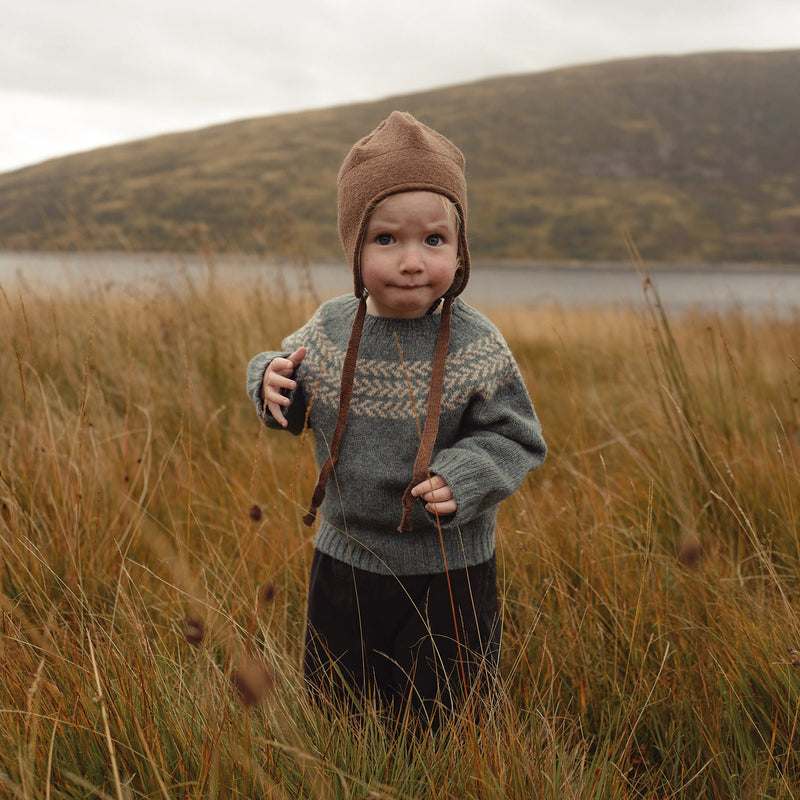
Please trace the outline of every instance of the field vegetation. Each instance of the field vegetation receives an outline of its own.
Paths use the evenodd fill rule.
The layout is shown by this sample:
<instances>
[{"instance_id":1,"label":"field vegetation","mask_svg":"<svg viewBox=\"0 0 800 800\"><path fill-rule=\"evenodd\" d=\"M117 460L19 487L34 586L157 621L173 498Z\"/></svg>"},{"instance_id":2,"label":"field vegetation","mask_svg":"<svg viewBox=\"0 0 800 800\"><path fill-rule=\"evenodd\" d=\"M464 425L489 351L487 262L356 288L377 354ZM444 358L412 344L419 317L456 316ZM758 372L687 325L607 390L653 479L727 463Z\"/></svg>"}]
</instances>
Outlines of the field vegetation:
<instances>
[{"instance_id":1,"label":"field vegetation","mask_svg":"<svg viewBox=\"0 0 800 800\"><path fill-rule=\"evenodd\" d=\"M207 279L157 293L85 286L51 292L5 288L0 295L0 669L0 796L11 798L335 798L385 800L524 798L797 798L800 794L800 622L796 603L800 585L800 317L662 313L652 286L642 285L651 304L645 309L503 308L492 314L518 357L551 446L548 460L502 508L497 533L504 616L503 698L477 726L469 716L416 739L368 712L357 722L306 702L299 670L311 535L300 521L316 475L309 443L262 429L243 390L247 359L305 321L314 303L267 286L231 289L210 265Z\"/></svg>"}]
</instances>

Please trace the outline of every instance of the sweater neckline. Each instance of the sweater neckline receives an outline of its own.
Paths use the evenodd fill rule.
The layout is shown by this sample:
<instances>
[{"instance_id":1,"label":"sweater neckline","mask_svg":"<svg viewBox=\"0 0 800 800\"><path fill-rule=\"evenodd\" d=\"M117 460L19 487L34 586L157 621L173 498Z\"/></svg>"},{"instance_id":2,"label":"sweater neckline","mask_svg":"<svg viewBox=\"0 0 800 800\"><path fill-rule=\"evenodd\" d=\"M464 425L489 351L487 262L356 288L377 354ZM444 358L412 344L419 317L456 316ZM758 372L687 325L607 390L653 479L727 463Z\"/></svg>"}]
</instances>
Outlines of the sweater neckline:
<instances>
[{"instance_id":1,"label":"sweater neckline","mask_svg":"<svg viewBox=\"0 0 800 800\"><path fill-rule=\"evenodd\" d=\"M376 332L383 331L438 331L442 315L440 313L423 315L418 317L407 318L389 317L378 316L367 313L364 322L365 328ZM452 306L454 311L459 301L457 298ZM355 305L359 302L353 297Z\"/></svg>"}]
</instances>

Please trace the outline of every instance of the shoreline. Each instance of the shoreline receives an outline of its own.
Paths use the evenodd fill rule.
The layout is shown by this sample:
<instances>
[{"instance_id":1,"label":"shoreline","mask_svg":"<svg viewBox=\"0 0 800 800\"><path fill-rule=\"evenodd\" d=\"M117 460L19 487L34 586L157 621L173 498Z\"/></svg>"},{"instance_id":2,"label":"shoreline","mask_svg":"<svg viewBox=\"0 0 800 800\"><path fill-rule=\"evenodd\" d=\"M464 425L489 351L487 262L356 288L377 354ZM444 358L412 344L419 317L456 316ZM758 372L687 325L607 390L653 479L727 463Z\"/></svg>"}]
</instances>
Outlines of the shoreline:
<instances>
[{"instance_id":1,"label":"shoreline","mask_svg":"<svg viewBox=\"0 0 800 800\"><path fill-rule=\"evenodd\" d=\"M654 261L642 260L641 265L632 261L584 260L566 260L485 258L472 256L472 269L479 271L514 270L535 272L560 271L636 272L643 268L649 272L665 271L694 273L735 272L749 273L768 272L800 272L800 263L779 262L693 261ZM274 268L294 267L303 270L303 264L291 259L225 251L205 254L196 252L127 251L105 250L96 251L0 250L0 267L6 262L16 261L61 260L67 266L80 262L92 261L98 263L115 260L140 261L144 264L174 262L176 266L188 265L195 266L204 264L213 267L224 266L266 266ZM348 267L343 259L320 259L309 260L308 268L341 269L347 273Z\"/></svg>"},{"instance_id":2,"label":"shoreline","mask_svg":"<svg viewBox=\"0 0 800 800\"><path fill-rule=\"evenodd\" d=\"M644 261L640 264L628 261L581 261L577 260L561 261L502 259L472 259L472 266L484 270L495 270L516 269L534 271L603 271L636 272L643 268L649 272L665 271L694 273L701 272L709 274L716 272L800 272L800 263L771 262L734 262Z\"/></svg>"},{"instance_id":3,"label":"shoreline","mask_svg":"<svg viewBox=\"0 0 800 800\"><path fill-rule=\"evenodd\" d=\"M652 282L663 305L675 309L704 308L718 311L736 307L756 314L767 310L786 315L800 312L800 265L752 263L656 263L637 265L629 262L535 261L474 259L470 281L463 297L478 309L514 305L540 306L557 304L566 307L593 306L641 306L645 301L645 287ZM309 293L317 301L352 292L352 274L343 261L305 263L302 259L275 259L228 253L223 255L98 252L92 253L0 252L0 288L5 293L18 290L41 293L111 291L143 296L151 293L203 286L258 287L291 293Z\"/></svg>"}]
</instances>

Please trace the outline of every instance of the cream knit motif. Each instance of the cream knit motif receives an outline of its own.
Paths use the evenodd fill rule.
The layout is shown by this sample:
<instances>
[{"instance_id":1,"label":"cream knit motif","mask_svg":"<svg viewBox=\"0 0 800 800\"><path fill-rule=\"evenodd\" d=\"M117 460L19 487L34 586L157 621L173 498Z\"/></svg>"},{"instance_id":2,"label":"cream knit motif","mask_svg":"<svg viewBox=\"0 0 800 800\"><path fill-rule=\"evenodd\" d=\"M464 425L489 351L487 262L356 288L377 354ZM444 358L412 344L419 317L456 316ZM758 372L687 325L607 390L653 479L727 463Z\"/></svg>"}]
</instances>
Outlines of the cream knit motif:
<instances>
[{"instance_id":1,"label":"cream knit motif","mask_svg":"<svg viewBox=\"0 0 800 800\"><path fill-rule=\"evenodd\" d=\"M415 407L421 415L427 402L430 376L430 361L401 361L400 351L396 349L397 361L359 358L357 388L350 405L350 414L386 419L415 419ZM487 399L493 396L501 385L521 380L519 370L504 342L496 336L488 335L449 353L441 409L446 412L462 407L474 392ZM344 353L326 332L322 316L317 314L305 326L302 340L296 342L310 348L305 368L321 376L315 389L314 402L327 405L335 411L338 407L340 378Z\"/></svg>"},{"instance_id":2,"label":"cream knit motif","mask_svg":"<svg viewBox=\"0 0 800 800\"><path fill-rule=\"evenodd\" d=\"M518 368L502 336L488 319L457 298L452 307L452 325L436 445L430 463L430 472L440 474L449 484L459 505L457 514L441 519L443 538L432 515L417 501L412 510L413 531L398 533L402 497L419 444L419 431L424 422L433 351L438 333L439 315L400 319L366 316L357 364L353 395L338 460L319 514L322 519L314 545L324 553L368 571L389 574L430 574L482 563L493 555L497 504L516 490L527 473L540 465L547 453L540 426ZM264 372L270 360L304 345L309 351L296 373L297 386L286 414L291 433L301 433L310 401L309 424L315 435L317 464L324 462L336 419L342 363L358 302L352 295L324 303L307 324L282 342L283 352L269 351L254 357L248 368L248 391L262 420L270 427L279 427L265 410L260 392Z\"/></svg>"}]
</instances>

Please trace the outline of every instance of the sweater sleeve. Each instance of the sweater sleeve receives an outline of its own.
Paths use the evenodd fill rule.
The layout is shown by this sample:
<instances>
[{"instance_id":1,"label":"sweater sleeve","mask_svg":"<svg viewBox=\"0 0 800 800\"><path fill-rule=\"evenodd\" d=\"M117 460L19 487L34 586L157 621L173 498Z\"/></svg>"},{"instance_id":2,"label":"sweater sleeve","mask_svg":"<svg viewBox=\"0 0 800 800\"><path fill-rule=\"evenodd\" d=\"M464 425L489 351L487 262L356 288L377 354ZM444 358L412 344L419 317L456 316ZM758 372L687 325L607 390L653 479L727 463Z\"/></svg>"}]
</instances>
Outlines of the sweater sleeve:
<instances>
[{"instance_id":1,"label":"sweater sleeve","mask_svg":"<svg viewBox=\"0 0 800 800\"><path fill-rule=\"evenodd\" d=\"M430 472L438 474L447 481L458 504L457 513L443 521L445 529L453 529L481 514L515 492L527 474L541 465L545 458L547 450L539 421L516 363L508 351L506 368L509 378L499 383L491 395L477 393L471 398L462 420L461 437L450 446L436 453L430 464Z\"/></svg>"}]
</instances>

